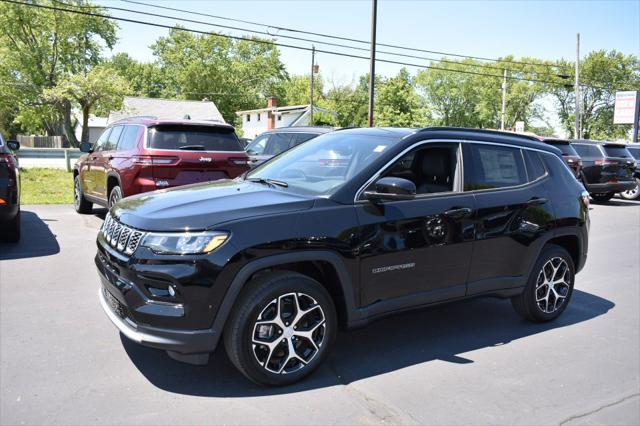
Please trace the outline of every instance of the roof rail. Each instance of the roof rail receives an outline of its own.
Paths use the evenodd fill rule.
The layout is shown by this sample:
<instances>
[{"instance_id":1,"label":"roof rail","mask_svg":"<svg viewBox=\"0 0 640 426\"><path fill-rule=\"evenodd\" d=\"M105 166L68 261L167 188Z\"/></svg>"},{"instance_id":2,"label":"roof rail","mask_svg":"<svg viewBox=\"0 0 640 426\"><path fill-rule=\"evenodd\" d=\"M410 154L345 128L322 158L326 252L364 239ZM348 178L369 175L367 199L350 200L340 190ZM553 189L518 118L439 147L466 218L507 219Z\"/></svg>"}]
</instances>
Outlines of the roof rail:
<instances>
[{"instance_id":1,"label":"roof rail","mask_svg":"<svg viewBox=\"0 0 640 426\"><path fill-rule=\"evenodd\" d=\"M453 127L445 126L434 126L432 127L428 127L422 128L417 130L417 132L432 131L458 131L463 132L474 133L493 134L491 135L499 134L528 140L529 141L541 142L540 139L533 136L512 132L499 130L478 129L474 128Z\"/></svg>"}]
</instances>

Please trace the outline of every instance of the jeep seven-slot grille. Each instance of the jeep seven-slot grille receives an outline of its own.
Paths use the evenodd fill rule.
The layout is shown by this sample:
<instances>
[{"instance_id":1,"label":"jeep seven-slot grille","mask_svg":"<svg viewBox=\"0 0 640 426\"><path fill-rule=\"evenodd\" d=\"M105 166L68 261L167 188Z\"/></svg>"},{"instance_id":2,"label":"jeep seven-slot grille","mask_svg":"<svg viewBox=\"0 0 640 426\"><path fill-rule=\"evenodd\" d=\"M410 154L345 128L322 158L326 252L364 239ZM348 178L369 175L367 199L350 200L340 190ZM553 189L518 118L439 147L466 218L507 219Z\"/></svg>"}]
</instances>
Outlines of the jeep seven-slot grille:
<instances>
[{"instance_id":1,"label":"jeep seven-slot grille","mask_svg":"<svg viewBox=\"0 0 640 426\"><path fill-rule=\"evenodd\" d=\"M110 213L107 213L106 217L100 232L102 233L107 243L118 251L128 255L131 255L137 248L144 235L144 233L126 226L117 221Z\"/></svg>"}]
</instances>

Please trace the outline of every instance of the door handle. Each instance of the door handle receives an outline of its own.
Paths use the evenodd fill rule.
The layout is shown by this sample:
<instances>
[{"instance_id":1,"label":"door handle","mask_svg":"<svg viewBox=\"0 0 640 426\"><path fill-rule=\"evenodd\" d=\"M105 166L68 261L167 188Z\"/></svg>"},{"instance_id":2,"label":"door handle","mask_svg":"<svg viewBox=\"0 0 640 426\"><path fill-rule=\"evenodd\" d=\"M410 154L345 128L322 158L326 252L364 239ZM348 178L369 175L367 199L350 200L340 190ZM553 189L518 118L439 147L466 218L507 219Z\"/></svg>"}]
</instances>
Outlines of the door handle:
<instances>
[{"instance_id":1,"label":"door handle","mask_svg":"<svg viewBox=\"0 0 640 426\"><path fill-rule=\"evenodd\" d=\"M451 218L459 219L469 215L472 213L472 209L467 207L462 207L464 208L453 208L446 211L444 213L445 216Z\"/></svg>"},{"instance_id":2,"label":"door handle","mask_svg":"<svg viewBox=\"0 0 640 426\"><path fill-rule=\"evenodd\" d=\"M545 198L540 198L536 197L531 199L525 203L530 206L542 205L548 202L549 201Z\"/></svg>"}]
</instances>

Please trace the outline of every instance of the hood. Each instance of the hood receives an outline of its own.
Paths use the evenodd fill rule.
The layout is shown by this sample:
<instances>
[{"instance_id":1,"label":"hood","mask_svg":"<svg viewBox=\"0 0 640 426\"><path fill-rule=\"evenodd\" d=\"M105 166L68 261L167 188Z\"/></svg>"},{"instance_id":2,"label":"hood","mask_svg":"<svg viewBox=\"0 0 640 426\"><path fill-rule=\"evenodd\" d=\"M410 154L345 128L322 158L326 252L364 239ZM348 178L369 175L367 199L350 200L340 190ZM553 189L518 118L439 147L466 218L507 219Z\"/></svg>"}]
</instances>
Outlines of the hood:
<instances>
[{"instance_id":1,"label":"hood","mask_svg":"<svg viewBox=\"0 0 640 426\"><path fill-rule=\"evenodd\" d=\"M148 231L164 231L203 230L226 222L260 216L308 209L312 207L315 199L293 194L258 183L230 180L223 180L209 183L188 185L170 189L151 192L125 198L115 205L112 212L121 222L132 227Z\"/></svg>"}]
</instances>

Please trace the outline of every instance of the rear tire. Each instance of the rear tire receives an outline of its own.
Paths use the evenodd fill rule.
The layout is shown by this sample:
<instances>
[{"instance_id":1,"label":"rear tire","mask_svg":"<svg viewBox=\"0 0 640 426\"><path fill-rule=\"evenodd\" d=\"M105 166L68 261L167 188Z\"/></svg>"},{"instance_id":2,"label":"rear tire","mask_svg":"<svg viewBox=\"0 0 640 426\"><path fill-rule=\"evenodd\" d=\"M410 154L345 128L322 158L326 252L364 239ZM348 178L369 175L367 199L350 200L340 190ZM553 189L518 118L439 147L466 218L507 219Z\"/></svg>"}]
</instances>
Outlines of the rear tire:
<instances>
[{"instance_id":1,"label":"rear tire","mask_svg":"<svg viewBox=\"0 0 640 426\"><path fill-rule=\"evenodd\" d=\"M109 211L119 200L123 198L121 188L118 186L114 186L111 190L109 195L108 206Z\"/></svg>"},{"instance_id":2,"label":"rear tire","mask_svg":"<svg viewBox=\"0 0 640 426\"><path fill-rule=\"evenodd\" d=\"M21 221L20 219L21 215L19 209L15 217L4 224L0 228L0 241L12 243L15 243L19 241L21 236Z\"/></svg>"},{"instance_id":3,"label":"rear tire","mask_svg":"<svg viewBox=\"0 0 640 426\"><path fill-rule=\"evenodd\" d=\"M640 199L640 178L635 179L636 183L636 187L633 189L626 191L620 193L620 195L623 199L632 200L636 200Z\"/></svg>"},{"instance_id":4,"label":"rear tire","mask_svg":"<svg viewBox=\"0 0 640 426\"><path fill-rule=\"evenodd\" d=\"M337 316L333 301L323 286L316 281L302 274L286 271L276 271L261 276L249 282L236 302L236 306L227 322L224 332L224 342L227 354L232 362L245 377L259 384L274 386L288 385L298 381L312 373L322 362L329 352L337 332Z\"/></svg>"},{"instance_id":5,"label":"rear tire","mask_svg":"<svg viewBox=\"0 0 640 426\"><path fill-rule=\"evenodd\" d=\"M591 196L594 201L594 202L601 203L605 203L609 201L616 194L612 193L602 193L598 194L591 194Z\"/></svg>"},{"instance_id":6,"label":"rear tire","mask_svg":"<svg viewBox=\"0 0 640 426\"><path fill-rule=\"evenodd\" d=\"M77 213L84 214L88 214L92 212L92 208L93 204L87 200L84 195L82 188L82 184L81 180L80 175L77 175L74 180L74 206Z\"/></svg>"},{"instance_id":7,"label":"rear tire","mask_svg":"<svg viewBox=\"0 0 640 426\"><path fill-rule=\"evenodd\" d=\"M553 320L560 316L567 306L572 296L575 278L575 268L572 258L566 250L558 245L548 244L543 249L531 273L523 293L511 299L514 309L525 319L536 322L544 322Z\"/></svg>"}]
</instances>

